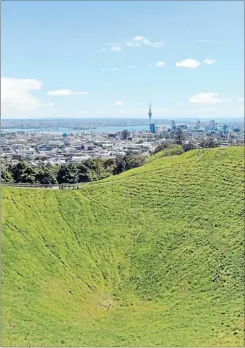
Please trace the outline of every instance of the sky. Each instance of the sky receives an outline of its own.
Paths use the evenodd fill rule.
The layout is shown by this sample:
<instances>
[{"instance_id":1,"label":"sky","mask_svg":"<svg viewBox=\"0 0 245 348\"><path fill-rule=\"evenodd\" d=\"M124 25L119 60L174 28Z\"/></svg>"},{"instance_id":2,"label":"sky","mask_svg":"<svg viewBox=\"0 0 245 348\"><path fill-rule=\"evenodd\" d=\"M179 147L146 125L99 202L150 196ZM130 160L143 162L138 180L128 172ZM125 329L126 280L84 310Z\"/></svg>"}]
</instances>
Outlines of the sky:
<instances>
[{"instance_id":1,"label":"sky","mask_svg":"<svg viewBox=\"0 0 245 348\"><path fill-rule=\"evenodd\" d=\"M112 117L143 118L147 117L149 100L152 104L153 118L167 119L176 117L199 117L203 119L243 117L244 113L244 1L107 1L2 1L2 33L1 118L63 118Z\"/></svg>"}]
</instances>

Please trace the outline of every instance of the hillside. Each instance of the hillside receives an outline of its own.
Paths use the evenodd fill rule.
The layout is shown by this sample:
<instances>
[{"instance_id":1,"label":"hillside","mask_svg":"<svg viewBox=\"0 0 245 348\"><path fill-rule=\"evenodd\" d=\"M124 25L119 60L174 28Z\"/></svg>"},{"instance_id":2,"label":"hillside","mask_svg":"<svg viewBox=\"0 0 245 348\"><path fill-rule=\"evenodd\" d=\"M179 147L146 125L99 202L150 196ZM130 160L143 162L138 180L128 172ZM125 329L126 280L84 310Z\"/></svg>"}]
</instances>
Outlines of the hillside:
<instances>
[{"instance_id":1,"label":"hillside","mask_svg":"<svg viewBox=\"0 0 245 348\"><path fill-rule=\"evenodd\" d=\"M244 230L244 149L239 146L225 149L195 150L179 156L157 158L144 166L74 191L2 188L2 331L1 346L213 346L243 346L244 304L243 236Z\"/></svg>"}]
</instances>

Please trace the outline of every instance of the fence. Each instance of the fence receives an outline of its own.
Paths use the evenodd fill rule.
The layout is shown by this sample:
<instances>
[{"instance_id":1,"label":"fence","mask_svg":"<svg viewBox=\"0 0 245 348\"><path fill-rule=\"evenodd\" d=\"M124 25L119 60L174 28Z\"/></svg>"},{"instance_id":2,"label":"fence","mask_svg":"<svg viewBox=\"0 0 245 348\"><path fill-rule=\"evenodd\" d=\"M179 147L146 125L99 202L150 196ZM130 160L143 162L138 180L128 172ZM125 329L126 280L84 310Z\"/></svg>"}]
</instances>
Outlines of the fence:
<instances>
[{"instance_id":1,"label":"fence","mask_svg":"<svg viewBox=\"0 0 245 348\"><path fill-rule=\"evenodd\" d=\"M46 184L37 184L19 183L1 183L1 186L15 187L26 188L44 188L49 189L47 188L54 189L77 189L81 188L81 184L62 184L58 185Z\"/></svg>"}]
</instances>

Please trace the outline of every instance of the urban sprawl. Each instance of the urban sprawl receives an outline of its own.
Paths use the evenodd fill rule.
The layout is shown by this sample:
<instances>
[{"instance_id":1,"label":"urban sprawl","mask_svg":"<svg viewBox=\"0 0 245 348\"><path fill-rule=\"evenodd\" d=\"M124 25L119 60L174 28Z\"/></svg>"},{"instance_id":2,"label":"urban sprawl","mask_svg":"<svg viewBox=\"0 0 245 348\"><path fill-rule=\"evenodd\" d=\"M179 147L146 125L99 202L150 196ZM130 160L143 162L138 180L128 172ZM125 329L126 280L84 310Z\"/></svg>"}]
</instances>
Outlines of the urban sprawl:
<instances>
[{"instance_id":1,"label":"urban sprawl","mask_svg":"<svg viewBox=\"0 0 245 348\"><path fill-rule=\"evenodd\" d=\"M175 142L176 134L181 133L182 144L186 144L190 143L197 148L201 147L201 141L212 138L215 143L219 146L239 145L244 144L244 127L230 127L225 124L220 125L213 120L204 126L198 119L195 125L177 124L172 119L170 128L158 126L151 121L152 115L150 107L149 112L149 130L143 131L129 131L126 129L116 133L97 133L93 132L87 133L77 133L76 131L64 134L48 132L33 132L26 130L16 131L11 131L3 130L1 136L1 157L8 163L13 164L23 160L33 167L37 167L41 164L54 165L58 165L68 163L80 163L85 160L91 158L114 158L122 156L128 153L145 155L146 156L154 152L156 147L165 142Z\"/></svg>"}]
</instances>

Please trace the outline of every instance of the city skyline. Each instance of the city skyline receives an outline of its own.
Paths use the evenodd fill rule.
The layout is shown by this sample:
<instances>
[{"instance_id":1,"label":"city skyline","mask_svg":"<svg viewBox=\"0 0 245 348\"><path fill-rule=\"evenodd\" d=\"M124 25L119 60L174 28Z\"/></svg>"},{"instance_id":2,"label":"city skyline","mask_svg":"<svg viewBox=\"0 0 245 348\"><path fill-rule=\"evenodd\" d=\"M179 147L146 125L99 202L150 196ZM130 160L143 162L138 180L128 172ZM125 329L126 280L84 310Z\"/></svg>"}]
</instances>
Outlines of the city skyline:
<instances>
[{"instance_id":1,"label":"city skyline","mask_svg":"<svg viewBox=\"0 0 245 348\"><path fill-rule=\"evenodd\" d=\"M154 119L199 118L203 119L240 118L244 117L244 33L243 2L126 2L122 3L104 2L2 2L2 107L1 114L2 118L112 118L148 118L148 100L152 102L152 115Z\"/></svg>"}]
</instances>

